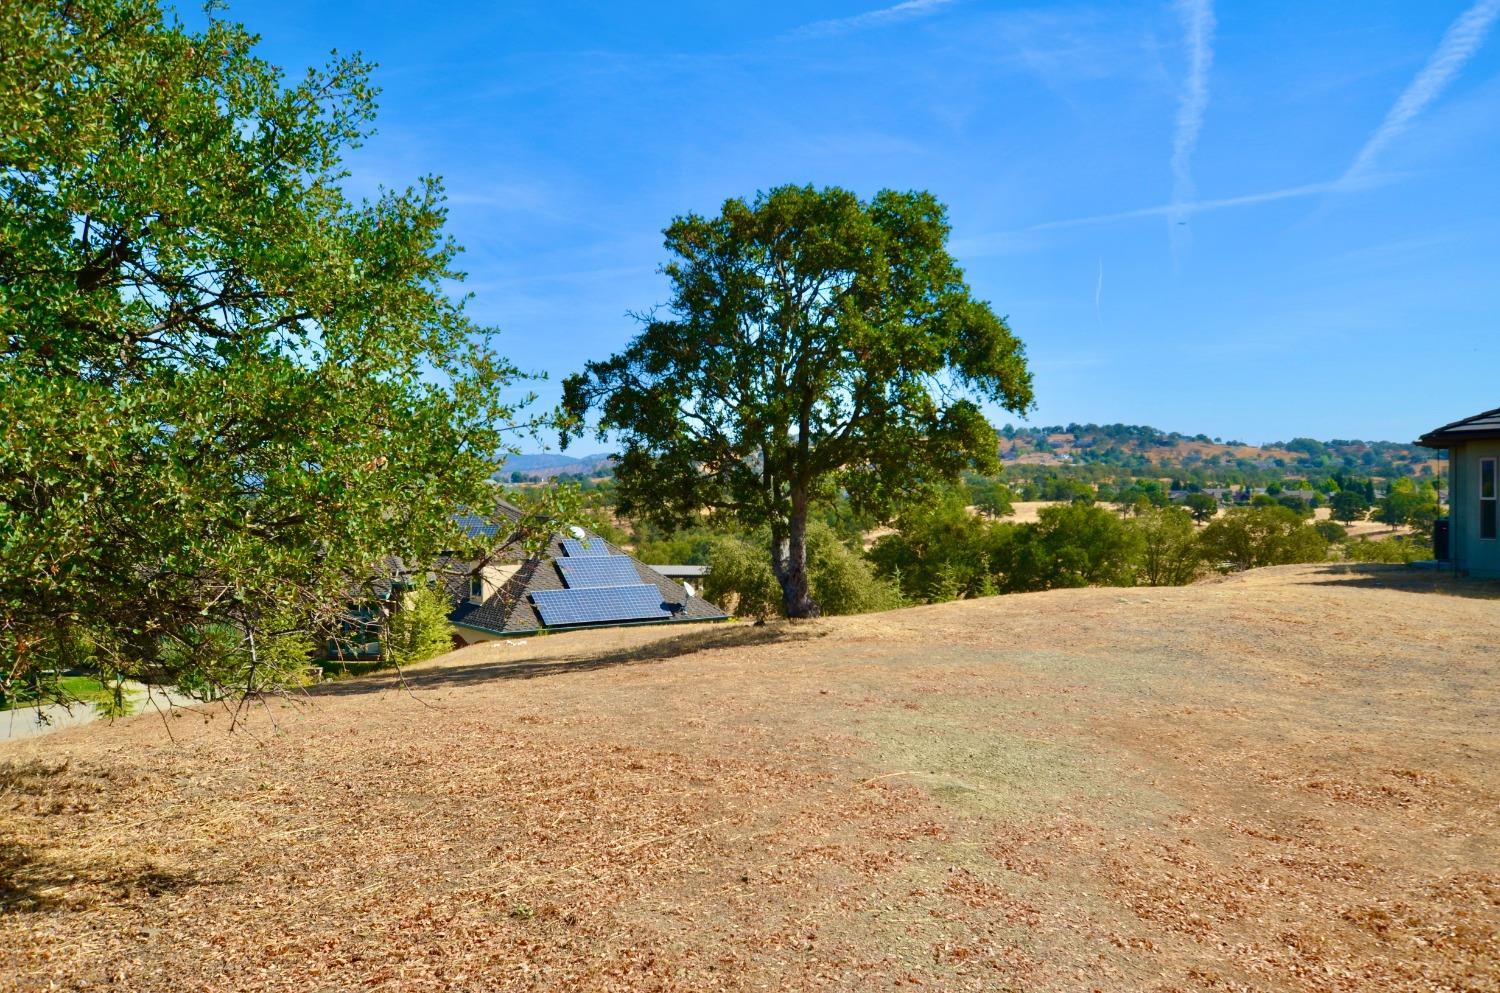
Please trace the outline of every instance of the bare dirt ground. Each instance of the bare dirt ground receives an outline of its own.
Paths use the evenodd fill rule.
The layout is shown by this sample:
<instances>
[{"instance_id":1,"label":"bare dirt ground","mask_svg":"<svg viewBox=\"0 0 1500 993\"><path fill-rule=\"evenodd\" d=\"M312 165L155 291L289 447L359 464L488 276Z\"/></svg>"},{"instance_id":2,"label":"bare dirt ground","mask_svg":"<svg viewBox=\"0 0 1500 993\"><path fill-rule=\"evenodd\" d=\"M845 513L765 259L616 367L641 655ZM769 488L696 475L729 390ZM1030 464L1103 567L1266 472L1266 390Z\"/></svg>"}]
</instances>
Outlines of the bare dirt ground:
<instances>
[{"instance_id":1,"label":"bare dirt ground","mask_svg":"<svg viewBox=\"0 0 1500 993\"><path fill-rule=\"evenodd\" d=\"M930 990L1497 991L1500 974L1500 589L1392 567L1296 566L1178 589L1102 589L1028 594L802 624L599 631L476 646L409 673L409 690L388 677L333 684L300 704L262 710L232 736L218 716L144 717L0 747L0 989L256 990Z\"/></svg>"}]
</instances>

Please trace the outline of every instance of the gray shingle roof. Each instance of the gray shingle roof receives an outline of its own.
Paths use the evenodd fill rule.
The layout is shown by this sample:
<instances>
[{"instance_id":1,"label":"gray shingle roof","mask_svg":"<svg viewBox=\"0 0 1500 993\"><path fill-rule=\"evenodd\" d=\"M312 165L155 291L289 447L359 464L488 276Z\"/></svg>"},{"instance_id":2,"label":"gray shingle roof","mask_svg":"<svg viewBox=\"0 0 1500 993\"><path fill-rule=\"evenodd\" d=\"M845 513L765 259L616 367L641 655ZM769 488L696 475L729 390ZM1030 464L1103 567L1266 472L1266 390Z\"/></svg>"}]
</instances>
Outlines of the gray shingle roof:
<instances>
[{"instance_id":1,"label":"gray shingle roof","mask_svg":"<svg viewBox=\"0 0 1500 993\"><path fill-rule=\"evenodd\" d=\"M535 633L545 628L529 598L531 593L540 590L560 590L566 588L555 560L564 556L561 536L553 536L542 556L526 561L516 574L481 605L468 601L468 575L461 570L448 569L447 590L454 607L449 616L454 624L497 634L516 635ZM675 613L671 620L627 623L667 623L727 619L724 611L699 596L689 596L682 586L636 560L618 547L592 534L587 534L589 542L601 542L610 554L630 558L642 583L654 585L661 591L662 599ZM460 563L449 561L450 568ZM507 513L515 511L507 505Z\"/></svg>"},{"instance_id":2,"label":"gray shingle roof","mask_svg":"<svg viewBox=\"0 0 1500 993\"><path fill-rule=\"evenodd\" d=\"M1417 443L1431 448L1447 448L1456 443L1462 443L1466 441L1500 438L1500 407L1444 425L1429 432L1420 437Z\"/></svg>"}]
</instances>

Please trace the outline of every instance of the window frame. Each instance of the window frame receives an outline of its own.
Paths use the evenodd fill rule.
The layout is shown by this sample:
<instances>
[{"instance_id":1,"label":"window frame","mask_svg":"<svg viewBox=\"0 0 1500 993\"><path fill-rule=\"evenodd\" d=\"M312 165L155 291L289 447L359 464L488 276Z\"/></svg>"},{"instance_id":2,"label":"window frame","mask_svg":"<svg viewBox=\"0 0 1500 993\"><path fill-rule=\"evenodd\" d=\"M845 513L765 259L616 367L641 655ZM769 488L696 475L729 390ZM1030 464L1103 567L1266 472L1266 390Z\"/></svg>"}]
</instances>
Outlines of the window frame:
<instances>
[{"instance_id":1,"label":"window frame","mask_svg":"<svg viewBox=\"0 0 1500 993\"><path fill-rule=\"evenodd\" d=\"M1479 540L1487 541L1500 540L1500 459L1491 456L1479 458L1478 463L1477 495L1478 499L1478 518L1476 532ZM1487 464L1489 468L1489 496L1485 494L1486 475L1485 471ZM1488 509L1491 534L1485 536L1486 513Z\"/></svg>"},{"instance_id":2,"label":"window frame","mask_svg":"<svg viewBox=\"0 0 1500 993\"><path fill-rule=\"evenodd\" d=\"M474 600L482 600L484 597L484 579L482 575L476 573L470 575L469 582L469 599Z\"/></svg>"}]
</instances>

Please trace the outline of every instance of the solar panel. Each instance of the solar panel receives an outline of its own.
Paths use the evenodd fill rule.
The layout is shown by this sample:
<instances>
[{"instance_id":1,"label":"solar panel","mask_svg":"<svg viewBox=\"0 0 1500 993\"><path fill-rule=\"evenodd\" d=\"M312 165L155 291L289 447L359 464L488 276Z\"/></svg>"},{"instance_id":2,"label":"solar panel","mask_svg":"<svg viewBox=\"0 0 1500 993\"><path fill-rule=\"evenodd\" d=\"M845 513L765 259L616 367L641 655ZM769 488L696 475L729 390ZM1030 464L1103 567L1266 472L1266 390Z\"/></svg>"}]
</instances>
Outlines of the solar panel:
<instances>
[{"instance_id":1,"label":"solar panel","mask_svg":"<svg viewBox=\"0 0 1500 993\"><path fill-rule=\"evenodd\" d=\"M577 589L587 588L627 586L639 584L642 580L633 563L628 557L615 555L556 559L557 564L567 587Z\"/></svg>"},{"instance_id":2,"label":"solar panel","mask_svg":"<svg viewBox=\"0 0 1500 993\"><path fill-rule=\"evenodd\" d=\"M531 598L545 626L557 626L637 620L668 619L673 612L662 600L660 590L654 585L636 584L623 586L543 591L533 591Z\"/></svg>"},{"instance_id":3,"label":"solar panel","mask_svg":"<svg viewBox=\"0 0 1500 993\"><path fill-rule=\"evenodd\" d=\"M473 514L455 515L454 520L470 539L487 538L496 538L499 527L495 522Z\"/></svg>"},{"instance_id":4,"label":"solar panel","mask_svg":"<svg viewBox=\"0 0 1500 993\"><path fill-rule=\"evenodd\" d=\"M589 539L586 546L584 541L570 538L562 540L562 545L567 556L572 557L587 557L608 556L612 554L601 539L595 538Z\"/></svg>"}]
</instances>

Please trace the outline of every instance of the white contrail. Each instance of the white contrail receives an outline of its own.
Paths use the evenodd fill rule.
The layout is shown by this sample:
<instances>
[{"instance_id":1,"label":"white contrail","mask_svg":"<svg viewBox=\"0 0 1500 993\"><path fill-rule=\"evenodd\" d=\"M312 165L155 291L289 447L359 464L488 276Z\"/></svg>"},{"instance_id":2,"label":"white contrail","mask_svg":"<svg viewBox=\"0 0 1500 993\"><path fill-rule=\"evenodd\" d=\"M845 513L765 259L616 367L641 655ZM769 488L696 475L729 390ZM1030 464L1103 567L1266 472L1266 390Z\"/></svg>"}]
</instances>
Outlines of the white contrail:
<instances>
[{"instance_id":1,"label":"white contrail","mask_svg":"<svg viewBox=\"0 0 1500 993\"><path fill-rule=\"evenodd\" d=\"M1083 226L1155 216L1182 217L1214 210L1258 204L1337 191L1341 187L1335 182L1325 182L1285 188L1261 193L1225 198L1186 201L1111 213L1046 222L1026 227L1023 231L1036 231Z\"/></svg>"},{"instance_id":2,"label":"white contrail","mask_svg":"<svg viewBox=\"0 0 1500 993\"><path fill-rule=\"evenodd\" d=\"M1179 0L1177 8L1184 27L1189 55L1189 70L1178 106L1171 164L1173 178L1172 203L1176 205L1191 201L1195 193L1191 170L1191 160L1205 116L1208 100L1208 78L1213 56L1212 45L1215 22L1211 0ZM1169 214L1171 221L1181 221L1187 216L1184 211L1181 215Z\"/></svg>"},{"instance_id":3,"label":"white contrail","mask_svg":"<svg viewBox=\"0 0 1500 993\"><path fill-rule=\"evenodd\" d=\"M1426 64L1394 104L1381 124L1369 138L1339 182L1355 185L1367 175L1375 160L1388 144L1408 129L1415 118L1441 93L1481 46L1500 12L1500 0L1480 0L1469 8L1449 27L1440 44Z\"/></svg>"},{"instance_id":4,"label":"white contrail","mask_svg":"<svg viewBox=\"0 0 1500 993\"><path fill-rule=\"evenodd\" d=\"M804 38L835 35L928 15L957 1L955 0L904 0L892 6L849 17L819 21L802 26L790 32L789 37Z\"/></svg>"}]
</instances>

